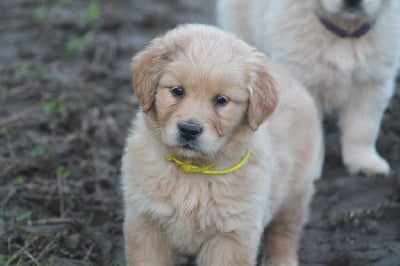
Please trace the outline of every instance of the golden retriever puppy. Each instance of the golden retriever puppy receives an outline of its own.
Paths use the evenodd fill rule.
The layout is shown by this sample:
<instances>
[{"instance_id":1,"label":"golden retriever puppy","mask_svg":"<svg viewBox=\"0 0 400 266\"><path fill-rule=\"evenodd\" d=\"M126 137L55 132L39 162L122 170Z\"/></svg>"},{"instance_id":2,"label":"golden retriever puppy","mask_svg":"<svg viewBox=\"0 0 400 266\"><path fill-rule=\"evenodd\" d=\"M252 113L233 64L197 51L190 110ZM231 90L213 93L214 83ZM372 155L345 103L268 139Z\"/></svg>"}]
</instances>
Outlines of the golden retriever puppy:
<instances>
[{"instance_id":1,"label":"golden retriever puppy","mask_svg":"<svg viewBox=\"0 0 400 266\"><path fill-rule=\"evenodd\" d=\"M128 138L122 165L122 183L124 192L125 214L124 228L126 259L128 265L158 266L175 265L175 252L197 255L199 266L240 266L255 265L258 247L264 230L266 243L265 265L297 265L297 248L303 226L307 219L308 206L313 192L313 179L319 176L321 165L321 132L317 112L312 99L302 87L278 70L273 70L262 53L232 35L210 26L200 25L183 25L152 41L150 45L133 59L133 86L141 108L134 121L132 130Z\"/></svg>"},{"instance_id":2,"label":"golden retriever puppy","mask_svg":"<svg viewBox=\"0 0 400 266\"><path fill-rule=\"evenodd\" d=\"M338 113L339 123L341 131L342 155L345 164L351 173L362 172L369 174L388 174L390 170L389 164L376 151L375 145L383 113L394 91L394 82L400 59L400 1L396 0L254 0L247 1L237 0L219 0L217 8L219 24L224 28L234 32L270 56L270 58L283 64L312 94L321 113L325 110L335 109Z\"/></svg>"}]
</instances>

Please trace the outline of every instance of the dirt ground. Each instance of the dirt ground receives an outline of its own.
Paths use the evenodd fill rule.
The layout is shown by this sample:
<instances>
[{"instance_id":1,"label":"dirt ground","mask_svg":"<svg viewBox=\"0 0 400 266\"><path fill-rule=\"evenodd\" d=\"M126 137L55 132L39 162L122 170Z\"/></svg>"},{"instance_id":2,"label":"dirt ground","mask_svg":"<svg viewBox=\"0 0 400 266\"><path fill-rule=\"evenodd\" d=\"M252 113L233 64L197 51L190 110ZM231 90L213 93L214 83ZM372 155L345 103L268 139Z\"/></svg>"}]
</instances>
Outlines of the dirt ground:
<instances>
[{"instance_id":1,"label":"dirt ground","mask_svg":"<svg viewBox=\"0 0 400 266\"><path fill-rule=\"evenodd\" d=\"M0 265L124 265L122 233L121 226L123 217L119 176L120 159L130 120L138 106L130 84L129 64L131 57L153 37L178 24L186 22L214 23L214 0L99 0L95 1L49 0L0 0ZM333 117L325 122L327 157L322 179L317 183L311 218L303 236L300 252L301 265L355 266L359 265L400 266L400 107L400 96L397 92L385 115L378 144L379 151L390 161L393 171L389 177L348 176L341 162L337 130ZM192 264L183 257L180 265Z\"/></svg>"}]
</instances>

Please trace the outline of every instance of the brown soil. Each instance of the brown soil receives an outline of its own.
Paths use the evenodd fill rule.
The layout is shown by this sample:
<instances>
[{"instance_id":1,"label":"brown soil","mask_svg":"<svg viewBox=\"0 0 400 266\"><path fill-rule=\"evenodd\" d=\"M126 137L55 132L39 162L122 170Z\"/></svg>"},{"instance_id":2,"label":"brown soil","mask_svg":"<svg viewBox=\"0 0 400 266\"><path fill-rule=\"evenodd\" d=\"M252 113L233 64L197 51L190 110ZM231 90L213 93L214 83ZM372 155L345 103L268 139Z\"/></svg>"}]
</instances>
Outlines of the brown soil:
<instances>
[{"instance_id":1,"label":"brown soil","mask_svg":"<svg viewBox=\"0 0 400 266\"><path fill-rule=\"evenodd\" d=\"M1 0L0 8L0 265L124 265L121 224L123 217L119 176L120 159L130 120L138 107L130 83L129 65L131 57L146 45L151 38L178 24L188 22L214 23L214 0L122 0L118 1L100 0L95 1L47 0ZM400 118L400 96L398 92L385 115L378 144L379 150L390 162L394 172L388 177L348 176L340 160L337 129L333 118L326 120L326 164L322 179L317 182L316 194L312 206L311 220L304 233L300 253L301 265L359 265L400 266ZM181 265L194 264L183 257Z\"/></svg>"}]
</instances>

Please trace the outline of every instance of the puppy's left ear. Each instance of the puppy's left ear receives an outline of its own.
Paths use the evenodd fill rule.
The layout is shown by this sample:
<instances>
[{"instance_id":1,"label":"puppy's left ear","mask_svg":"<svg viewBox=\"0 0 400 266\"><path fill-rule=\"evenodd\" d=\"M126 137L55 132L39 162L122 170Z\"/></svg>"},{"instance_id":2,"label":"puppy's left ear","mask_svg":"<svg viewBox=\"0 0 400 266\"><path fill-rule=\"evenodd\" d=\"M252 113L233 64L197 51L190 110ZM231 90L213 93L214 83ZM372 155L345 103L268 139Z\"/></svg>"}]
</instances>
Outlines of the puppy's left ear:
<instances>
[{"instance_id":1,"label":"puppy's left ear","mask_svg":"<svg viewBox=\"0 0 400 266\"><path fill-rule=\"evenodd\" d=\"M254 131L258 130L259 125L263 123L274 111L278 103L278 98L277 83L271 74L265 61L265 57L263 57L263 63L258 64L255 76L253 76L253 81L249 87L250 95L248 110L248 121L251 129Z\"/></svg>"}]
</instances>

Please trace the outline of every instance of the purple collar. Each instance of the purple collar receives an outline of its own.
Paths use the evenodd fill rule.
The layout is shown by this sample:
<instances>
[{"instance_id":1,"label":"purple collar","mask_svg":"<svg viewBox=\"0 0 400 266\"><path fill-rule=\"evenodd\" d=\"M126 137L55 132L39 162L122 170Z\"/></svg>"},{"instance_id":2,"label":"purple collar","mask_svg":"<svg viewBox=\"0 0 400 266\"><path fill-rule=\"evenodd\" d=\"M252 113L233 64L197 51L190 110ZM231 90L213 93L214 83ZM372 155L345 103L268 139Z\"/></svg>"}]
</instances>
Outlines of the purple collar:
<instances>
[{"instance_id":1,"label":"purple collar","mask_svg":"<svg viewBox=\"0 0 400 266\"><path fill-rule=\"evenodd\" d=\"M355 31L351 32L345 30L337 26L332 22L328 19L317 14L317 16L319 20L325 27L325 28L338 36L342 38L359 38L363 36L368 33L370 29L374 26L375 22L375 20L370 21L363 24L357 29Z\"/></svg>"}]
</instances>

